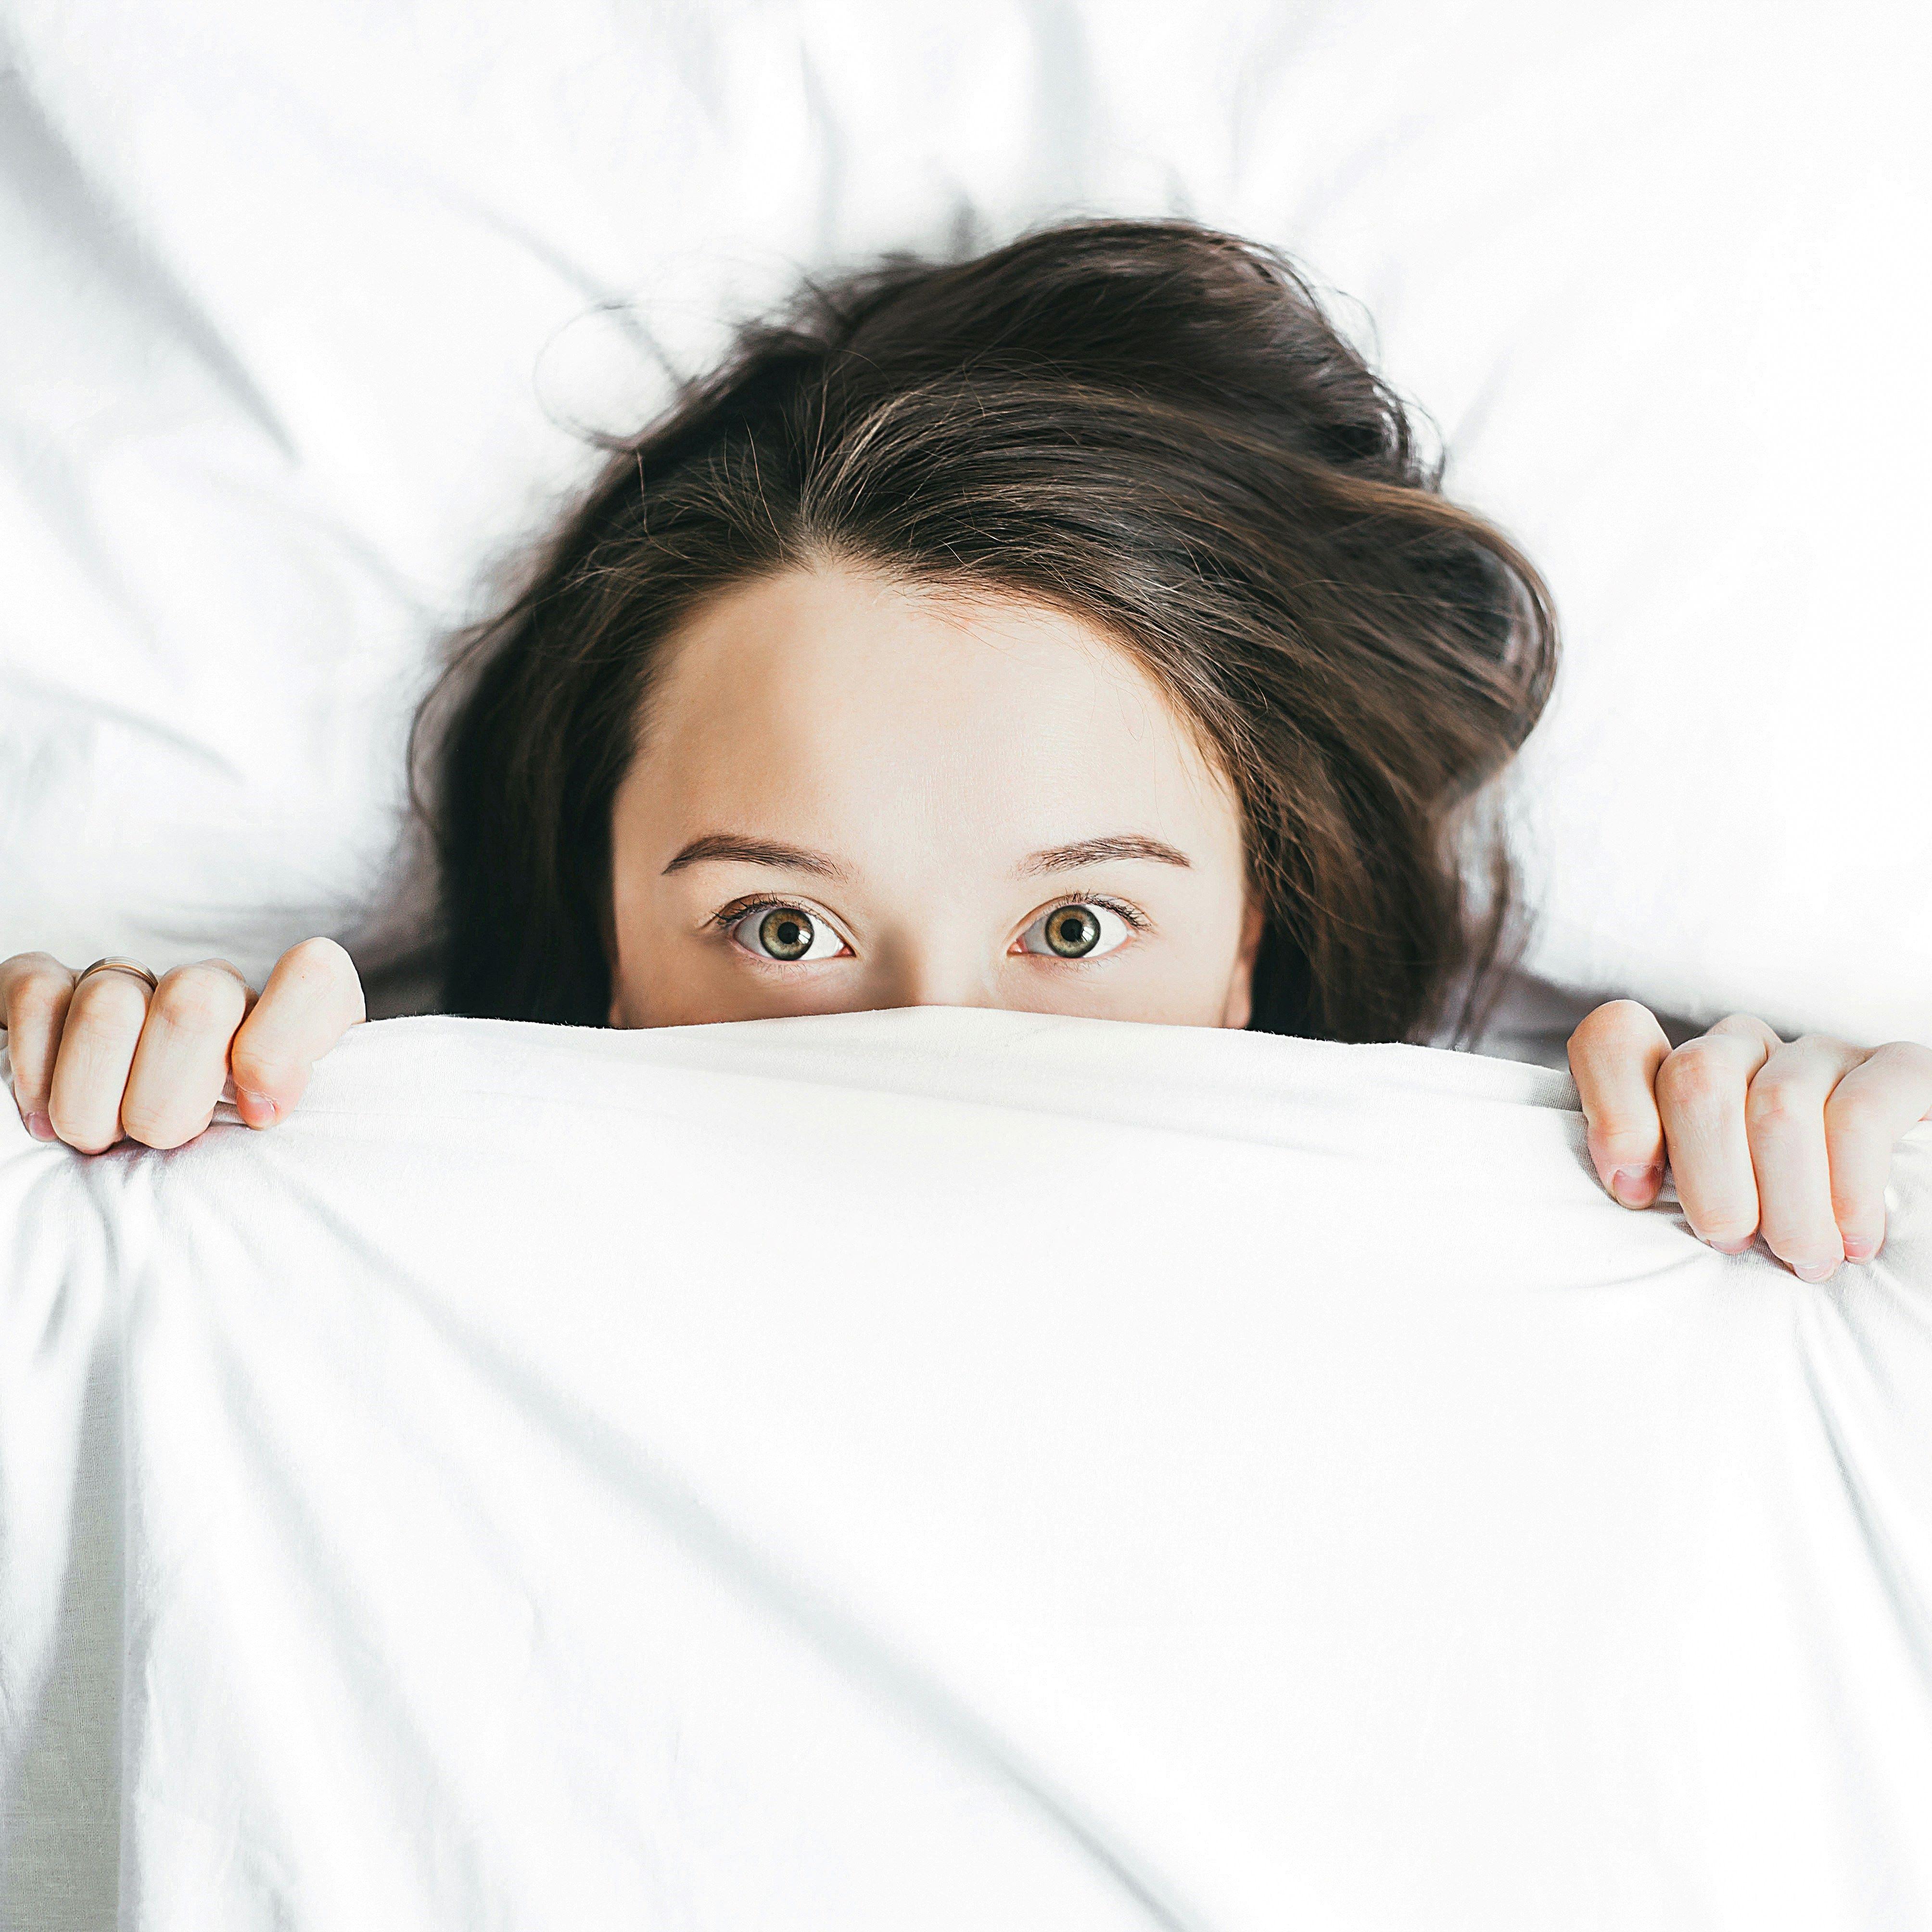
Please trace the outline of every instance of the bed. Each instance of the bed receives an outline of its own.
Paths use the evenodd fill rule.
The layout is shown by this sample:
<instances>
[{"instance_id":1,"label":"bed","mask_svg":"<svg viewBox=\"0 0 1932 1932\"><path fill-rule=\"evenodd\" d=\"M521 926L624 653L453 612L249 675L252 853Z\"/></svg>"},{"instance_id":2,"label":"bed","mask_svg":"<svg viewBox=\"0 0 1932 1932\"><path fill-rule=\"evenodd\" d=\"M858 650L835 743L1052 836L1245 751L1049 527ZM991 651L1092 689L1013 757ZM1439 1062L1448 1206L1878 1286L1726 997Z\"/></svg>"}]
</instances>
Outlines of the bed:
<instances>
[{"instance_id":1,"label":"bed","mask_svg":"<svg viewBox=\"0 0 1932 1932\"><path fill-rule=\"evenodd\" d=\"M1915 334L1925 302L1922 22L1649 4L1560 18L1508 4L1259 5L724 6L12 0L0 38L0 953L231 958L252 974L316 932L350 945L386 1017L350 1037L287 1127L82 1160L0 1123L0 1922L14 1928L481 1925L1899 1926L1932 1921L1932 1263L1927 1127L1900 1149L1880 1263L1808 1288L1762 1252L1727 1260L1690 1235L1673 1194L1630 1216L1591 1174L1562 1043L1595 999L1641 998L1681 1037L1728 1011L1862 1041L1932 1038L1932 843L1922 796L1930 682L1916 554L1932 398ZM1441 432L1453 489L1509 528L1551 578L1568 651L1557 696L1502 800L1537 922L1509 1006L1477 1054L935 1010L622 1036L429 1016L423 856L402 809L401 738L443 638L500 596L523 546L598 464L586 432L632 427L802 269L1101 212L1190 213L1288 247Z\"/></svg>"}]
</instances>

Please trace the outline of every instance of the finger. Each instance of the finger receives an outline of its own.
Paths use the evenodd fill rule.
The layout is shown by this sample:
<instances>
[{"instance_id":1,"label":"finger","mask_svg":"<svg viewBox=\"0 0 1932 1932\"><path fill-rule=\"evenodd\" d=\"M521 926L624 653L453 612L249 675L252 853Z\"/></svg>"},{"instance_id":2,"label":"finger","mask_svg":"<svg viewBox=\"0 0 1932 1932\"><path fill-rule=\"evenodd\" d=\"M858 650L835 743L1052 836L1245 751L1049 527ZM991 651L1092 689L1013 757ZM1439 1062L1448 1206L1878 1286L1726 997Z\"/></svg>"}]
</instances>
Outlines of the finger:
<instances>
[{"instance_id":1,"label":"finger","mask_svg":"<svg viewBox=\"0 0 1932 1932\"><path fill-rule=\"evenodd\" d=\"M1588 1126L1586 1144L1600 1180L1615 1198L1632 1208L1647 1207L1654 1199L1663 1178L1666 1144L1654 1088L1658 1070L1671 1052L1669 1039L1651 1010L1634 1000L1619 1000L1598 1006L1584 1018L1568 1042L1568 1057Z\"/></svg>"},{"instance_id":2,"label":"finger","mask_svg":"<svg viewBox=\"0 0 1932 1932\"><path fill-rule=\"evenodd\" d=\"M0 963L0 1021L7 1028L14 1096L26 1126L37 1138L50 1141L57 1138L47 1112L56 1052L74 981L74 974L47 954L37 952L16 956Z\"/></svg>"},{"instance_id":3,"label":"finger","mask_svg":"<svg viewBox=\"0 0 1932 1932\"><path fill-rule=\"evenodd\" d=\"M1921 1120L1932 1117L1932 1051L1912 1042L1893 1042L1873 1050L1838 1082L1824 1106L1824 1126L1829 1161L1832 1207L1847 1261L1863 1262L1878 1252L1885 1236L1885 1191L1899 1137Z\"/></svg>"},{"instance_id":4,"label":"finger","mask_svg":"<svg viewBox=\"0 0 1932 1932\"><path fill-rule=\"evenodd\" d=\"M1832 1180L1825 1123L1826 1103L1843 1078L1864 1058L1864 1050L1826 1036L1808 1035L1774 1052L1752 1082L1745 1108L1748 1136L1762 1209L1760 1233L1769 1249L1807 1281L1822 1281L1837 1270L1844 1256L1832 1202Z\"/></svg>"},{"instance_id":5,"label":"finger","mask_svg":"<svg viewBox=\"0 0 1932 1932\"><path fill-rule=\"evenodd\" d=\"M212 960L175 968L163 976L149 1002L147 1018L136 1048L121 1108L122 1127L130 1138L155 1148L173 1148L196 1136L209 1124L225 1078L230 1044L254 998L238 970L225 962Z\"/></svg>"},{"instance_id":6,"label":"finger","mask_svg":"<svg viewBox=\"0 0 1932 1932\"><path fill-rule=\"evenodd\" d=\"M1723 1252L1741 1252L1752 1244L1758 1224L1760 1204L1744 1112L1750 1082L1781 1042L1764 1022L1739 1016L1728 1018L1672 1052L1658 1071L1656 1090L1666 1146L1679 1200L1694 1233Z\"/></svg>"},{"instance_id":7,"label":"finger","mask_svg":"<svg viewBox=\"0 0 1932 1932\"><path fill-rule=\"evenodd\" d=\"M82 1152L101 1152L121 1137L120 1106L134 1052L146 1018L150 991L145 981L128 972L110 970L91 974L75 985L70 998L53 1069L47 1110L58 1138Z\"/></svg>"},{"instance_id":8,"label":"finger","mask_svg":"<svg viewBox=\"0 0 1932 1932\"><path fill-rule=\"evenodd\" d=\"M348 1027L364 1020L365 1012L360 980L346 952L333 940L314 938L292 948L278 961L256 1004L234 1039L230 1056L238 1112L250 1126L266 1127L284 1116L298 1100L308 1085L314 1061L332 1048Z\"/></svg>"}]
</instances>

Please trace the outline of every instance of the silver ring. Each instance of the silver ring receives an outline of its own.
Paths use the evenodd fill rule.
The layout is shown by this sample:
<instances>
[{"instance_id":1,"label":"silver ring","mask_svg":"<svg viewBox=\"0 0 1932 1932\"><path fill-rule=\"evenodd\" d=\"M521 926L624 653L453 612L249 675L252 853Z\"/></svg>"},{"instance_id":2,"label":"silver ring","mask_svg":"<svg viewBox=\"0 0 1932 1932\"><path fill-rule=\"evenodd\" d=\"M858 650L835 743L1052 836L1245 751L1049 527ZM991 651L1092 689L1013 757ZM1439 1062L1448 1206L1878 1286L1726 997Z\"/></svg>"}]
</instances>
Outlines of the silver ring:
<instances>
[{"instance_id":1,"label":"silver ring","mask_svg":"<svg viewBox=\"0 0 1932 1932\"><path fill-rule=\"evenodd\" d=\"M115 956L107 956L93 962L77 975L74 983L74 990L91 974L104 970L117 970L132 974L145 980L151 992L158 990L158 979L144 964L132 959Z\"/></svg>"}]
</instances>

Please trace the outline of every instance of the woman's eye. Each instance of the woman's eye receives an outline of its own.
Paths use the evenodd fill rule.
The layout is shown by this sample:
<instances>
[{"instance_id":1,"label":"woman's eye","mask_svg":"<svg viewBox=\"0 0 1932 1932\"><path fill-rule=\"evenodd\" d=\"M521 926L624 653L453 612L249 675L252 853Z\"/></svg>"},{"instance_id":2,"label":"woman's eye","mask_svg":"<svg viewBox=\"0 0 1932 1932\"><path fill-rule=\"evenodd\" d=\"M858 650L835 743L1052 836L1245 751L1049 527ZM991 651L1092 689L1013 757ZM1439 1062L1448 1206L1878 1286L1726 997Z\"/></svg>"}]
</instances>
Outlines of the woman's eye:
<instances>
[{"instance_id":1,"label":"woman's eye","mask_svg":"<svg viewBox=\"0 0 1932 1932\"><path fill-rule=\"evenodd\" d=\"M1021 937L1023 950L1066 958L1093 958L1112 951L1129 936L1129 926L1119 914L1098 902L1082 902L1055 907L1034 921Z\"/></svg>"},{"instance_id":2,"label":"woman's eye","mask_svg":"<svg viewBox=\"0 0 1932 1932\"><path fill-rule=\"evenodd\" d=\"M752 908L733 923L730 930L740 944L757 956L780 962L807 962L835 956L844 948L838 933L802 908L794 905L767 904Z\"/></svg>"}]
</instances>

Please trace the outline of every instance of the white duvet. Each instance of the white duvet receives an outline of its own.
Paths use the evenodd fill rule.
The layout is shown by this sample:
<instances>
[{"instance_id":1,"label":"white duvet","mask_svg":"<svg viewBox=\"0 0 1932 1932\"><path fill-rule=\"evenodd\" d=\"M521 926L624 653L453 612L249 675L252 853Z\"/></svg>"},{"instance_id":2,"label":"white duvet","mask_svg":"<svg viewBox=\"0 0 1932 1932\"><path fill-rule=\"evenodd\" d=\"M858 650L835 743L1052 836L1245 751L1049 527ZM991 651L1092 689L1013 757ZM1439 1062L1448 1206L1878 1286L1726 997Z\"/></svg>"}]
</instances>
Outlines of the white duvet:
<instances>
[{"instance_id":1,"label":"white duvet","mask_svg":"<svg viewBox=\"0 0 1932 1932\"><path fill-rule=\"evenodd\" d=\"M626 1034L434 1019L368 1025L326 1060L298 1115L266 1136L224 1121L188 1150L80 1157L0 1122L0 1743L8 1827L0 1922L206 1932L238 1928L1910 1928L1932 1918L1932 1127L1903 1143L1878 1261L1808 1288L1765 1255L1720 1257L1690 1235L1673 1198L1633 1215L1604 1198L1564 1076L1472 1056L982 1011L928 1009Z\"/></svg>"}]
</instances>

